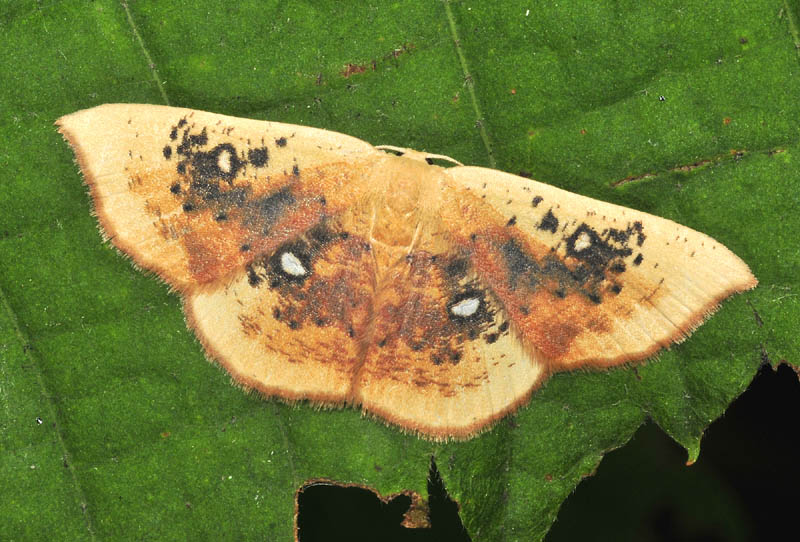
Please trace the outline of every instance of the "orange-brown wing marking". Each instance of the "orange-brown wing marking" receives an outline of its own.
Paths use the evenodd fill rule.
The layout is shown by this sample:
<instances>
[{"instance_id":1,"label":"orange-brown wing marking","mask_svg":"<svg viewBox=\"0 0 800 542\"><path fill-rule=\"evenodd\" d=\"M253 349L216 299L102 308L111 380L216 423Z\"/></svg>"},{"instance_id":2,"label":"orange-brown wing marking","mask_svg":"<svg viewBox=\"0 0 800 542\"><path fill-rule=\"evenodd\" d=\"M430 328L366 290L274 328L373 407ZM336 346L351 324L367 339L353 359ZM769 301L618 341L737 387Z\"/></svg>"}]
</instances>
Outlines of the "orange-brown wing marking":
<instances>
[{"instance_id":1,"label":"orange-brown wing marking","mask_svg":"<svg viewBox=\"0 0 800 542\"><path fill-rule=\"evenodd\" d=\"M366 158L377 153L370 145L354 138L311 128L235 118L209 113L169 107L123 104L101 106L63 117L58 122L61 131L73 146L94 199L96 213L106 235L141 266L152 270L183 292L194 285L212 282L244 267L260 254L268 252L347 208L351 197L357 197L372 164Z\"/></svg>"},{"instance_id":2,"label":"orange-brown wing marking","mask_svg":"<svg viewBox=\"0 0 800 542\"><path fill-rule=\"evenodd\" d=\"M225 287L189 293L185 302L188 321L210 354L216 359L243 385L289 400L304 399L329 403L343 403L347 398L353 376L363 353L362 341L371 311L375 277L375 271L369 246L362 237L319 226L300 238L283 244L268 256L254 261Z\"/></svg>"},{"instance_id":3,"label":"orange-brown wing marking","mask_svg":"<svg viewBox=\"0 0 800 542\"><path fill-rule=\"evenodd\" d=\"M461 194L443 207L443 217L455 242L470 246L470 260L481 280L494 292L517 333L528 348L540 352L552 370L591 365L608 366L645 358L684 338L716 308L720 301L733 293L755 287L756 281L744 262L712 238L666 219L573 194L553 187L497 171L471 167L457 167L446 170Z\"/></svg>"}]
</instances>

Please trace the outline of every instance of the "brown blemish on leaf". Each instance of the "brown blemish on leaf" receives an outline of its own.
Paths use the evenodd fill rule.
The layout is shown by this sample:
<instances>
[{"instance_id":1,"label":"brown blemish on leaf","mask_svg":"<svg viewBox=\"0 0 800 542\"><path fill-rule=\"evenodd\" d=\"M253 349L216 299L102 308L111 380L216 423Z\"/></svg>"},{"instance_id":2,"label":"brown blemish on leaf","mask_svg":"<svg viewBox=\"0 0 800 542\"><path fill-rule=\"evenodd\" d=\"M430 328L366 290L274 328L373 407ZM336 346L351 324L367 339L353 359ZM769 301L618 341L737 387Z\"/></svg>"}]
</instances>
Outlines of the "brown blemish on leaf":
<instances>
[{"instance_id":1,"label":"brown blemish on leaf","mask_svg":"<svg viewBox=\"0 0 800 542\"><path fill-rule=\"evenodd\" d=\"M354 75L366 72L368 67L373 71L377 70L379 66L389 60L393 60L399 58L401 55L409 53L416 48L412 43L405 43L384 55L379 59L373 59L367 63L361 64L347 63L341 73L344 78L348 78Z\"/></svg>"},{"instance_id":2,"label":"brown blemish on leaf","mask_svg":"<svg viewBox=\"0 0 800 542\"><path fill-rule=\"evenodd\" d=\"M727 153L718 155L714 157L697 161L690 164L680 165L669 169L667 172L679 172L686 173L711 165L715 165L730 159L738 160L749 151L743 150L732 149ZM657 173L650 172L641 174L629 176L611 183L611 187L617 187L628 183L656 177ZM782 151L773 149L765 152L769 156ZM731 119L726 117L728 124Z\"/></svg>"},{"instance_id":3,"label":"brown blemish on leaf","mask_svg":"<svg viewBox=\"0 0 800 542\"><path fill-rule=\"evenodd\" d=\"M341 73L342 77L348 78L355 74L365 73L366 69L366 66L349 63L345 65L345 69Z\"/></svg>"}]
</instances>

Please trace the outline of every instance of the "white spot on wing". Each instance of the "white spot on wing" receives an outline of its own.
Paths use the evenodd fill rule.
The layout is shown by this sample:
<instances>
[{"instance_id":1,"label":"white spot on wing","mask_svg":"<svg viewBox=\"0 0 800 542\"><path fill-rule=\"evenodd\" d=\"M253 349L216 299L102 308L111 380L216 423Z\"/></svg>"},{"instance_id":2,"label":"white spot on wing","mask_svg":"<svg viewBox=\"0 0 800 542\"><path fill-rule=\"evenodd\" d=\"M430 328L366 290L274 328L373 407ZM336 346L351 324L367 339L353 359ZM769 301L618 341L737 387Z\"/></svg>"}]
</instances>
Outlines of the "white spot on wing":
<instances>
[{"instance_id":1,"label":"white spot on wing","mask_svg":"<svg viewBox=\"0 0 800 542\"><path fill-rule=\"evenodd\" d=\"M300 260L292 253L287 251L287 252L282 253L280 260L283 271L292 276L299 277L305 276L308 272L305 268Z\"/></svg>"},{"instance_id":2,"label":"white spot on wing","mask_svg":"<svg viewBox=\"0 0 800 542\"><path fill-rule=\"evenodd\" d=\"M576 252L584 250L591 246L591 238L588 233L584 231L579 235L574 244L574 249Z\"/></svg>"},{"instance_id":3,"label":"white spot on wing","mask_svg":"<svg viewBox=\"0 0 800 542\"><path fill-rule=\"evenodd\" d=\"M225 150L219 153L217 161L217 165L220 170L225 173L230 173L231 169L231 158L229 150Z\"/></svg>"},{"instance_id":4,"label":"white spot on wing","mask_svg":"<svg viewBox=\"0 0 800 542\"><path fill-rule=\"evenodd\" d=\"M461 317L468 317L473 315L478 309L481 301L477 298L467 298L455 304L450 309L453 315Z\"/></svg>"}]
</instances>

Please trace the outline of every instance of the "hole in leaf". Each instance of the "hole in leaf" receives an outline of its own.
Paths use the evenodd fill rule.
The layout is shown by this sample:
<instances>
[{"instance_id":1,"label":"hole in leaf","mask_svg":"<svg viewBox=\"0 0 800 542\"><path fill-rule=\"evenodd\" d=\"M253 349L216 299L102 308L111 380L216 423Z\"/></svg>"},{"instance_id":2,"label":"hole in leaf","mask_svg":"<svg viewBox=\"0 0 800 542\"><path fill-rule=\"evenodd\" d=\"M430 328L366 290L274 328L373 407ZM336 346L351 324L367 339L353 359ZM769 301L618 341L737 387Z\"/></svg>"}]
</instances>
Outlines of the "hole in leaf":
<instances>
[{"instance_id":1,"label":"hole in leaf","mask_svg":"<svg viewBox=\"0 0 800 542\"><path fill-rule=\"evenodd\" d=\"M800 469L795 446L797 415L800 410L800 385L797 374L787 365L779 365L775 371L767 362L747 390L730 405L724 415L711 424L703 437L699 459L690 467L686 467L687 452L652 421L642 426L627 445L606 455L598 467L596 475L581 482L563 504L545 542L570 542L576 540L629 540L709 542L783 540L786 532L795 532Z\"/></svg>"},{"instance_id":2,"label":"hole in leaf","mask_svg":"<svg viewBox=\"0 0 800 542\"><path fill-rule=\"evenodd\" d=\"M429 497L427 505L417 493L409 491L383 498L370 488L353 484L343 484L326 480L311 481L303 485L297 493L297 538L299 542L380 540L389 542L412 541L417 542L438 541L469 542L470 538L464 529L458 514L458 504L449 497L434 460L431 458L427 488Z\"/></svg>"}]
</instances>

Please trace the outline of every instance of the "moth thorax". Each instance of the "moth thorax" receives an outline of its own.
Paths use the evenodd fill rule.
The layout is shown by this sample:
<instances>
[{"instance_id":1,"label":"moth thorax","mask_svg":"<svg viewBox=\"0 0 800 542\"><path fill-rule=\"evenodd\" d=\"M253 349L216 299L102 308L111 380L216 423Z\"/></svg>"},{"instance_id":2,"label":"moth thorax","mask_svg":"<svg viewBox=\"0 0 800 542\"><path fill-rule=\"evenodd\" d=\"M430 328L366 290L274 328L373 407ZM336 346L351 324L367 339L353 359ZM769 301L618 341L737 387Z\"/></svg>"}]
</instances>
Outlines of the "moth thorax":
<instances>
[{"instance_id":1,"label":"moth thorax","mask_svg":"<svg viewBox=\"0 0 800 542\"><path fill-rule=\"evenodd\" d=\"M381 164L373 172L370 185L373 191L373 211L372 234L373 240L388 246L406 248L411 246L421 225L430 220L431 210L437 208L441 186L441 168L430 165L423 161L402 156L386 155Z\"/></svg>"},{"instance_id":2,"label":"moth thorax","mask_svg":"<svg viewBox=\"0 0 800 542\"><path fill-rule=\"evenodd\" d=\"M405 248L410 247L413 241L415 233L420 222L419 212L415 209L408 210L395 208L390 206L384 206L381 208L376 209L371 235L373 241L391 247Z\"/></svg>"}]
</instances>

